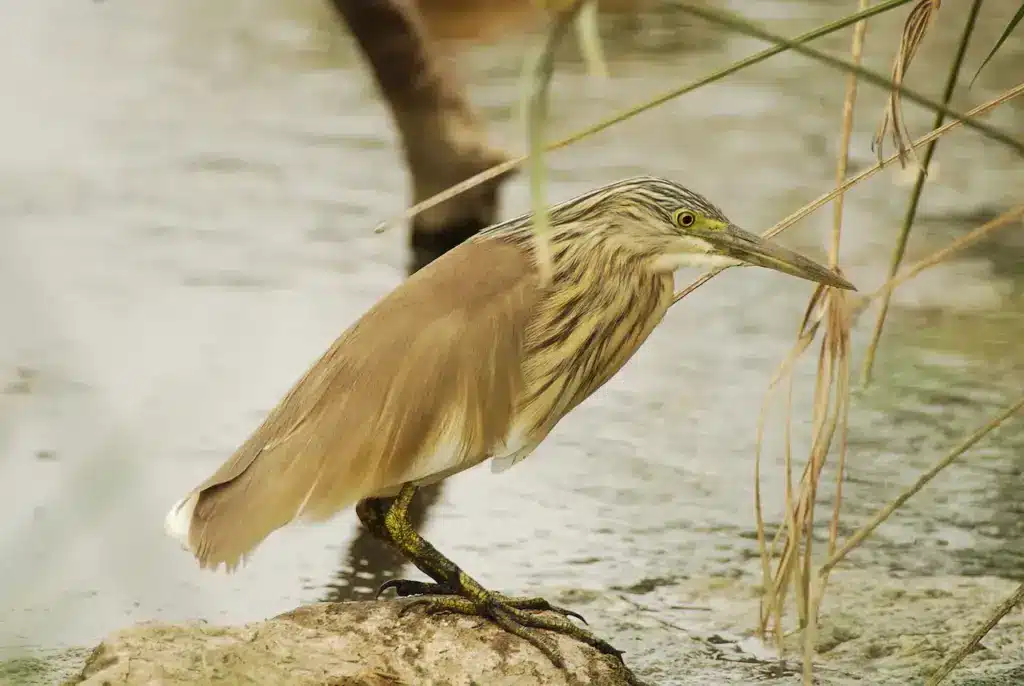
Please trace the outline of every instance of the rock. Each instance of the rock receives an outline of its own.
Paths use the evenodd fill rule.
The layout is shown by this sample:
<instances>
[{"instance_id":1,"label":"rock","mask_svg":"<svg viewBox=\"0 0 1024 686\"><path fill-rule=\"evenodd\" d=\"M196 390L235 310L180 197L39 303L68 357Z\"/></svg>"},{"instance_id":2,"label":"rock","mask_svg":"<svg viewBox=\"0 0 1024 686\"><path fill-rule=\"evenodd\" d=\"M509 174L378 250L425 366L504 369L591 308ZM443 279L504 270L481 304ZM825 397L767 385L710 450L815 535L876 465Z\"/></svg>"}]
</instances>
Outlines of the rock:
<instances>
[{"instance_id":1,"label":"rock","mask_svg":"<svg viewBox=\"0 0 1024 686\"><path fill-rule=\"evenodd\" d=\"M112 635L90 654L74 684L267 684L463 686L594 684L615 686L628 683L625 671L612 660L566 638L557 639L569 664L569 673L556 670L537 650L480 619L457 616L427 616L417 609L398 617L402 601L309 605L269 620L234 628L198 623L183 625L143 624ZM641 679L660 686L755 685L798 686L802 683L798 633L788 639L786 660L754 636L760 581L756 560L732 573L710 577L641 580L617 592L533 589L551 601L583 612L593 631L624 651L627 663ZM836 570L830 579L816 639L815 686L902 686L920 683L1016 588L1017 582L996 578L951 576L897 577L884 568ZM1019 608L1003 619L942 686L1012 686L1024 684L1024 613ZM76 657L70 654L54 662L40 654L41 659L13 661L0 664L0 684L51 684Z\"/></svg>"},{"instance_id":2,"label":"rock","mask_svg":"<svg viewBox=\"0 0 1024 686\"><path fill-rule=\"evenodd\" d=\"M554 666L541 652L484 619L455 615L427 615L417 607L400 617L403 600L312 604L265 621L232 628L199 623L179 625L141 624L110 636L91 653L80 675L70 683L92 686L122 686L159 683L165 685L206 683L275 685L408 686L536 686L618 686L629 683L627 671L615 660L569 638L545 634L557 642L567 663L565 671Z\"/></svg>"},{"instance_id":3,"label":"rock","mask_svg":"<svg viewBox=\"0 0 1024 686\"><path fill-rule=\"evenodd\" d=\"M51 686L64 683L75 674L79 673L90 651L82 648L72 648L68 649L37 649L29 656L0 659L0 683L4 686Z\"/></svg>"}]
</instances>

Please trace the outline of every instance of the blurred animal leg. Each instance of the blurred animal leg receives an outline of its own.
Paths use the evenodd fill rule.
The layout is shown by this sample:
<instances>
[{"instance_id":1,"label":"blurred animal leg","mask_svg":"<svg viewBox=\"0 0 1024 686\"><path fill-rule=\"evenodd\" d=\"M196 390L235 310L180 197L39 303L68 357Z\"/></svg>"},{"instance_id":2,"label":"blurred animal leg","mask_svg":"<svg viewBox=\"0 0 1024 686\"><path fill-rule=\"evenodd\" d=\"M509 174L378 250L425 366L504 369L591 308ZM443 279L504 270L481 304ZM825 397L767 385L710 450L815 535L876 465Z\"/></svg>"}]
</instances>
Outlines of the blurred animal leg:
<instances>
[{"instance_id":1,"label":"blurred animal leg","mask_svg":"<svg viewBox=\"0 0 1024 686\"><path fill-rule=\"evenodd\" d=\"M437 582L433 584L404 580L394 580L385 583L380 590L395 587L400 596L419 595L407 607L424 604L428 612L449 612L487 617L507 631L531 643L558 665L564 664L556 648L529 630L540 629L561 633L588 644L602 652L621 658L621 652L606 642L568 620L565 615L579 617L575 613L551 605L541 598L512 598L487 590L424 539L408 521L407 512L417 487L406 484L384 516L384 523L391 541L414 565ZM564 616L556 617L534 614L530 610L551 610Z\"/></svg>"},{"instance_id":2,"label":"blurred animal leg","mask_svg":"<svg viewBox=\"0 0 1024 686\"><path fill-rule=\"evenodd\" d=\"M420 202L495 165L508 161L512 156L488 143L483 118L472 106L464 87L441 52L443 45L429 33L418 4L407 0L330 0L363 54L396 126L410 178L414 203ZM412 220L410 241L411 257L409 271L413 273L498 219L500 186L515 172L509 170L502 174L418 214Z\"/></svg>"}]
</instances>

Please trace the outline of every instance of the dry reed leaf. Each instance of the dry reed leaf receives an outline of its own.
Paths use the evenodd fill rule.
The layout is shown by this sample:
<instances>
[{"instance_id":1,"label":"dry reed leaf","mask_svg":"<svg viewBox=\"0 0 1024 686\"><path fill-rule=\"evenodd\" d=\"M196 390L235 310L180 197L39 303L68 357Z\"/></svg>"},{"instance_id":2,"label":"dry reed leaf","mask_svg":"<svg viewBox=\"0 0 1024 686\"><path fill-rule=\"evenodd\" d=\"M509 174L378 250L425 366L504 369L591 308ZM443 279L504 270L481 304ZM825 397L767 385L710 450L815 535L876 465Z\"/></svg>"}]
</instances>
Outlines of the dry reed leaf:
<instances>
[{"instance_id":1,"label":"dry reed leaf","mask_svg":"<svg viewBox=\"0 0 1024 686\"><path fill-rule=\"evenodd\" d=\"M812 296L799 329L796 343L771 380L759 417L755 455L755 505L758 543L764 580L760 608L759 634L764 637L773 618L773 632L782 653L783 617L787 591L791 584L804 591L804 599L797 609L807 622L804 647L805 659L812 645L818 615L831 568L860 541L850 540L836 553L843 477L845 470L850 387L849 374L850 331L855 315L862 311L864 301L896 286L928 266L935 264L994 229L1024 217L1024 206L1019 206L956 241L952 245L913 265L907 271L858 304L856 314L845 293L819 287ZM789 380L785 445L786 486L784 521L769 547L764 530L763 506L760 481L765 418L770 393L784 380ZM792 366L810 345L824 321L826 331L819 360L814 447L801 479L801 494L795 506L792 483L791 430ZM800 569L795 552L800 549L804 533L812 530L799 524L807 520L808 504L815 468L819 469L838 430L840 448L836 473L836 496L829 531L829 561L813 577ZM851 186L864 180L894 160L895 155L848 180L836 189L798 210L763 234L768 237L779 233ZM917 147L937 138L961 123L953 120L912 143ZM1022 84L974 110L979 113L1024 92ZM704 274L675 296L674 303L719 273L721 269ZM819 418L828 413L823 403L832 388L837 401L830 419L823 424ZM787 540L775 573L771 574L771 560L783 535Z\"/></svg>"},{"instance_id":2,"label":"dry reed leaf","mask_svg":"<svg viewBox=\"0 0 1024 686\"><path fill-rule=\"evenodd\" d=\"M755 495L764 592L760 604L759 631L765 636L770 616L773 620L773 633L781 655L784 649L782 626L789 586L794 587L799 625L803 630L803 679L805 684L813 684L813 648L820 605L827 579L816 579L812 573L815 508L819 482L837 430L840 436L839 463L837 471L836 499L829 529L829 554L833 552L836 544L845 464L849 394L849 360L851 313L845 292L819 285L813 292L800 325L796 342L769 385L759 423L756 448ZM770 392L783 376L788 380L787 415L785 421L785 465L786 477L784 499L785 521L776 533L770 551L764 543L763 520L759 488L764 416ZM824 331L819 354L812 413L812 444L795 503L792 482L792 369L796 361L810 346L819 331ZM856 74L848 74L841 120L840 150L837 159L835 184L839 192L834 206L829 265L838 271L844 197L842 190L848 167L848 159L857 89ZM851 50L852 63L860 65L867 22L861 21L854 26ZM785 542L775 576L771 575L770 558L783 535ZM868 0L858 0L859 10L867 9Z\"/></svg>"},{"instance_id":3,"label":"dry reed leaf","mask_svg":"<svg viewBox=\"0 0 1024 686\"><path fill-rule=\"evenodd\" d=\"M883 118L876 133L872 146L881 161L884 137L891 121L892 127L891 136L898 153L898 157L901 167L906 167L906 158L908 151L918 163L916 152L908 144L911 138L903 120L902 105L902 98L898 90L928 29L941 5L941 0L921 0L911 11L905 24L897 54L892 67L891 78L894 86L883 113Z\"/></svg>"},{"instance_id":4,"label":"dry reed leaf","mask_svg":"<svg viewBox=\"0 0 1024 686\"><path fill-rule=\"evenodd\" d=\"M801 324L797 342L777 370L766 391L759 416L755 446L754 493L757 536L762 567L763 583L759 627L761 635L765 634L770 616L775 618L775 635L780 651L782 646L781 602L775 601L780 592L784 594L788 585L777 583L780 578L788 579L793 569L782 560L775 578L771 575L770 561L773 557L784 528L777 531L770 548L766 543L760 482L761 464L765 420L772 393L781 381L787 381L786 394L787 402L784 440L785 474L784 510L791 531L797 531L793 506L791 430L792 392L792 366L812 343L821 314L811 325L816 302L824 287L817 288Z\"/></svg>"},{"instance_id":5,"label":"dry reed leaf","mask_svg":"<svg viewBox=\"0 0 1024 686\"><path fill-rule=\"evenodd\" d=\"M815 580L811 569L813 561L810 532L812 528L818 488L827 458L838 432L838 460L836 468L836 490L832 516L829 527L828 551L834 551L837 541L842 499L842 484L846 466L850 386L850 345L851 313L846 292L829 288L827 308L828 316L823 336L818 378L819 395L816 399L816 406L821 413L812 451L813 470L806 482L807 491L808 529L807 543L803 558L804 572L804 586L800 588L806 608L804 620L804 681L809 685L812 681L812 658L820 605L827 583L827 575Z\"/></svg>"},{"instance_id":6,"label":"dry reed leaf","mask_svg":"<svg viewBox=\"0 0 1024 686\"><path fill-rule=\"evenodd\" d=\"M814 292L801 322L796 343L775 373L763 402L755 450L755 505L764 584L759 629L762 636L767 633L769 621L774 618L773 634L781 637L783 607L791 584L797 588L796 600L801 627L806 625L811 608L807 601L812 576L809 572L817 485L837 431L845 438L845 420L847 408L850 309L844 292L820 286ZM787 384L787 411L784 440L786 483L784 502L785 520L768 546L764 532L763 509L759 482L765 418L770 395L784 379ZM792 395L792 369L795 362L810 346L821 329L825 331L818 360L818 372L814 393L814 411L812 419L812 447L797 490L792 485L791 399ZM782 540L784 544L775 573L770 573L770 561ZM840 461L845 464L845 445L842 445ZM830 550L835 547L834 536L830 535ZM837 530L837 521L833 521L830 530Z\"/></svg>"},{"instance_id":7,"label":"dry reed leaf","mask_svg":"<svg viewBox=\"0 0 1024 686\"><path fill-rule=\"evenodd\" d=\"M828 351L832 359L839 360L837 376L829 378L839 385L835 393L839 400L835 423L829 422L828 446L836 429L840 431L840 450L837 467L835 504L829 530L829 556L835 558L846 455L846 436L848 421L850 330L856 314L863 310L865 301L876 296L886 287L892 288L927 267L978 240L986 233L1024 216L1024 205L1005 214L956 241L951 246L911 266L906 273L859 302L856 313L843 292L841 306L834 299L825 302L825 287L816 288L805 312L794 347L772 378L760 413L755 450L755 505L758 543L764 580L758 633L765 637L770 620L774 619L773 632L781 648L783 610L791 577L800 574L793 551L799 549L804 528L797 525L807 513L807 489L802 486L799 502L794 506L792 480L791 421L785 421L785 461L786 481L784 525L777 530L770 547L766 541L760 480L765 417L770 394L784 379L788 381L787 419L791 415L792 381L791 372L796 360L807 350L829 312L831 313L822 347L822 356ZM866 179L896 159L894 155L843 183L840 187L822 196L793 213L763 234L768 237L778 234L853 185ZM803 615L814 621L827 583L828 567L818 572L821 580L802 586L814 592L803 606L810 605L815 611ZM1024 83L972 111L972 115L980 113L1024 92ZM677 302L722 271L717 269L706 273L675 295L673 302ZM959 121L952 121L913 142L914 148L923 145L960 125ZM771 563L780 540L790 532L775 574L771 574ZM808 485L813 461L808 461L801 479L801 484ZM826 447L826 442L817 441L817 446Z\"/></svg>"}]
</instances>

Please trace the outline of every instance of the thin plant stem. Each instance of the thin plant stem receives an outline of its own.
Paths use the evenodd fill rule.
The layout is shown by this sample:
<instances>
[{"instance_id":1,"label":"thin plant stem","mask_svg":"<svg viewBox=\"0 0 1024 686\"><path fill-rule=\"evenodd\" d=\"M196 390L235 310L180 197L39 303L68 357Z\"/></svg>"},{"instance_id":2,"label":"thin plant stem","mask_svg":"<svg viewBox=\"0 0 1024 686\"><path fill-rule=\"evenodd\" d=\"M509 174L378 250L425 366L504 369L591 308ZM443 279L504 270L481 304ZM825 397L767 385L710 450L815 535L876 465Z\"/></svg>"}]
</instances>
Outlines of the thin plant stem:
<instances>
[{"instance_id":1,"label":"thin plant stem","mask_svg":"<svg viewBox=\"0 0 1024 686\"><path fill-rule=\"evenodd\" d=\"M813 338L813 334L808 336L802 325L798 336L798 343L779 367L768 387L760 411L755 444L754 487L755 513L759 549L762 567L762 576L765 589L761 602L761 616L760 629L763 636L770 618L767 613L775 610L775 603L766 600L772 595L767 591L773 587L770 562L783 529L779 529L769 549L766 539L764 527L763 509L760 485L761 462L765 422L772 394L783 380L787 381L786 405L785 462L785 478L784 508L788 515L792 510L793 505L791 437L792 385L791 366L808 347Z\"/></svg>"},{"instance_id":2,"label":"thin plant stem","mask_svg":"<svg viewBox=\"0 0 1024 686\"><path fill-rule=\"evenodd\" d=\"M844 478L848 444L849 381L849 357L848 353L841 357L841 386L837 394L843 401L843 411L844 415L842 420L840 442L840 452L838 462L836 480L836 492L833 516L830 525L828 555L834 554L837 545L840 509L843 491L842 487ZM845 345L849 345L848 335L849 329L847 324ZM822 580L823 588L827 581L827 575ZM846 322L850 322L849 314L846 314Z\"/></svg>"},{"instance_id":3,"label":"thin plant stem","mask_svg":"<svg viewBox=\"0 0 1024 686\"><path fill-rule=\"evenodd\" d=\"M914 484L905 490L895 499L878 511L872 519L851 536L819 569L819 576L827 574L867 538L882 523L895 511L914 495L920 491L941 472L988 434L999 426L1007 419L1024 408L1024 395L987 422L963 440L946 455L916 480Z\"/></svg>"},{"instance_id":4,"label":"thin plant stem","mask_svg":"<svg viewBox=\"0 0 1024 686\"><path fill-rule=\"evenodd\" d=\"M813 648L821 599L825 588L825 576L815 580L812 570L812 537L815 507L818 487L827 457L831 450L836 433L840 435L838 480L840 484L830 525L829 551L834 550L836 529L841 497L841 482L845 464L846 446L845 442L848 413L849 367L849 315L843 293L830 289L822 289L824 293L825 325L820 354L814 401L815 415L813 423L815 427L809 464L811 468L804 482L805 491L801 496L806 504L806 542L803 557L803 585L800 590L806 610L800 624L804 627L803 644L803 673L805 683L810 684L813 674Z\"/></svg>"},{"instance_id":5,"label":"thin plant stem","mask_svg":"<svg viewBox=\"0 0 1024 686\"><path fill-rule=\"evenodd\" d=\"M797 524L797 511L800 505L795 501L792 477L792 421L793 379L789 377L787 385L786 427L784 435L785 449L784 455L786 476L785 499L786 523L794 538L793 548L799 546L801 531ZM788 581L795 568L794 557L783 555L779 563L777 578L773 593L778 602L773 603L774 625L777 645L781 654L784 648L782 618ZM784 529L780 527L780 536Z\"/></svg>"},{"instance_id":6,"label":"thin plant stem","mask_svg":"<svg viewBox=\"0 0 1024 686\"><path fill-rule=\"evenodd\" d=\"M837 386L835 413L827 443L819 455L822 463L831 447L831 441L837 428L840 434L839 461L836 477L836 496L829 530L828 553L835 550L842 497L842 484L845 468L848 409L848 384L849 362L845 343L848 336L845 299L833 295L832 291L819 290L815 294L815 298L822 292L830 326L826 326L821 346L821 357L823 361L827 350L833 353L828 357L829 375L824 379L819 366L818 383L824 386L826 410L834 381ZM812 556L811 546L814 506L821 465L809 481L810 491L810 515L804 565L805 594L807 606L803 639L803 681L806 686L813 684L813 660L820 605L828 578L816 578L811 574ZM840 148L837 158L835 183L837 188L842 186L847 174L858 82L857 75L851 72L847 76L841 122ZM833 223L828 265L834 269L838 268L845 194L840 192L833 206ZM862 20L854 26L851 49L851 63L856 66L861 66L867 22ZM869 0L858 0L858 10L862 11L869 6ZM842 313L837 313L836 308L842 308Z\"/></svg>"},{"instance_id":7,"label":"thin plant stem","mask_svg":"<svg viewBox=\"0 0 1024 686\"><path fill-rule=\"evenodd\" d=\"M794 499L792 459L792 413L793 379L790 370L792 363L802 355L813 340L816 325L807 326L807 320L813 313L816 304L813 298L805 321L801 325L797 343L783 362L769 386L768 393L782 380L786 380L786 413L784 425L785 488L784 507L786 515L785 525L778 529L768 550L762 552L764 565L772 557L784 532L788 529L790 535L780 559L774 580L769 573L764 579L765 591L762 601L762 610L759 628L761 635L765 634L769 619L775 617L774 630L780 653L783 649L782 638L782 611L790 581L795 575L794 584L801 585L801 573L794 551L799 547L803 529L796 524L804 518L806 492L802 492L799 500ZM804 465L801 483L805 483L810 473L811 462ZM802 596L797 593L798 611L803 617ZM759 436L757 449L759 452L763 436ZM824 289L818 289L815 293L823 293ZM769 399L766 394L765 406ZM767 410L763 407L762 414Z\"/></svg>"},{"instance_id":8,"label":"thin plant stem","mask_svg":"<svg viewBox=\"0 0 1024 686\"><path fill-rule=\"evenodd\" d=\"M806 576L812 576L803 592L807 594L807 602L797 601L809 610L801 610L801 625L803 629L805 668L808 648L814 641L808 642L807 633L813 634L831 568L824 568L816 575L807 574L794 565L796 561L793 551L807 543L801 543L806 527L799 527L796 523L804 521L809 492L801 493L799 505L793 505L792 485L786 485L786 525L779 529L769 551L763 536L763 517L758 496L759 545L762 559L762 573L765 577L765 591L761 603L760 634L764 636L770 616L775 619L775 636L780 640L781 614L788 586L793 582L802 590ZM835 377L837 402L842 405L836 408L829 430L830 435L836 431L835 419L840 416L840 463L845 462L845 446L846 418L849 408L849 324L853 317L840 302L828 301L819 311L835 320L826 320L826 337L832 337L833 345L842 346L832 350L832 359L838 362L839 370ZM1024 216L1024 204L989 222L913 266L882 288L893 288L922 270L947 258L959 249L976 242L999 226L1004 226ZM780 366L769 385L769 394L785 376L792 393L792 365L808 346L823 320L815 314L819 294L836 295L831 289L818 288L800 326L801 333L797 344ZM779 538L788 529L791 535L779 565L778 574L774 580L764 571ZM816 457L812 456L805 467L801 483L810 488L819 468ZM763 442L763 417L767 409L768 399L766 395L759 423L756 460L760 461L760 447ZM835 556L835 543L838 537L837 520L834 512L829 541L829 557ZM790 423L787 419L787 474L791 473L788 443ZM816 412L814 420L816 437L822 434L817 429L820 415ZM816 393L815 402L816 409L821 405L820 394ZM817 453L822 449L816 445L812 452ZM791 477L787 476L787 484L791 484Z\"/></svg>"},{"instance_id":9,"label":"thin plant stem","mask_svg":"<svg viewBox=\"0 0 1024 686\"><path fill-rule=\"evenodd\" d=\"M783 380L787 382L785 434L785 457L786 486L784 504L787 514L793 511L791 418L792 414L792 366L806 350L813 340L817 327L817 322L809 324L814 314L818 297L824 290L817 288L798 331L797 343L780 365L770 382L762 403L755 446L755 500L756 518L759 523L758 535L762 558L762 566L766 589L772 585L769 560L774 553L784 529L780 528L774 537L769 549L764 534L759 483L760 463L763 441L765 419L772 393ZM762 634L768 618L762 613Z\"/></svg>"},{"instance_id":10,"label":"thin plant stem","mask_svg":"<svg viewBox=\"0 0 1024 686\"><path fill-rule=\"evenodd\" d=\"M569 8L556 14L546 40L539 54L532 59L533 75L528 96L526 129L530 152L529 161L531 199L533 210L533 225L537 264L542 284L547 283L552 273L552 260L549 236L548 204L545 193L545 177L543 131L547 116L549 86L554 70L554 54L580 10L587 0L575 0Z\"/></svg>"},{"instance_id":11,"label":"thin plant stem","mask_svg":"<svg viewBox=\"0 0 1024 686\"><path fill-rule=\"evenodd\" d=\"M925 148L923 161L917 171L915 182L906 211L902 228L891 259L888 278L895 276L904 257L910 231L913 225L925 182L938 141L933 139ZM957 83L966 52L983 0L974 0L963 29L957 51L950 68L942 97L943 105L950 102ZM883 298L862 367L861 382L864 386L870 383L875 357L891 299L886 294ZM932 129L938 129L945 121L945 112L936 112Z\"/></svg>"},{"instance_id":12,"label":"thin plant stem","mask_svg":"<svg viewBox=\"0 0 1024 686\"><path fill-rule=\"evenodd\" d=\"M680 87L671 89L648 101L626 109L615 115L545 146L546 153L570 146L676 98L710 84L790 49L784 45L778 45L764 50L734 63L707 76ZM381 222L373 231L381 233L400 221L408 221L420 213L519 167L529 158L527 154L493 166L414 205L392 220ZM897 8L914 0L886 0L869 9L826 24L792 39L791 43L798 44L817 39L843 29L857 22Z\"/></svg>"},{"instance_id":13,"label":"thin plant stem","mask_svg":"<svg viewBox=\"0 0 1024 686\"><path fill-rule=\"evenodd\" d=\"M1021 584L1015 591L998 606L994 610L986 620L957 651L944 662L936 672L932 674L925 686L938 686L953 670L961 662L971 653L975 651L983 638L1013 609L1024 602L1024 584Z\"/></svg>"},{"instance_id":14,"label":"thin plant stem","mask_svg":"<svg viewBox=\"0 0 1024 686\"><path fill-rule=\"evenodd\" d=\"M574 21L577 38L581 55L589 73L592 77L605 78L609 76L598 29L599 29L598 0L587 0Z\"/></svg>"},{"instance_id":15,"label":"thin plant stem","mask_svg":"<svg viewBox=\"0 0 1024 686\"><path fill-rule=\"evenodd\" d=\"M852 135L854 107L856 100L858 80L856 74L850 73L847 78L841 124L841 138L836 171L836 186L840 187L847 175L850 143ZM838 264L844 201L844 193L839 193L834 204L832 242L829 257L829 266L835 268ZM851 53L852 64L860 66L861 62L867 22L862 20L854 26ZM858 10L862 11L868 7L868 0L859 0Z\"/></svg>"}]
</instances>

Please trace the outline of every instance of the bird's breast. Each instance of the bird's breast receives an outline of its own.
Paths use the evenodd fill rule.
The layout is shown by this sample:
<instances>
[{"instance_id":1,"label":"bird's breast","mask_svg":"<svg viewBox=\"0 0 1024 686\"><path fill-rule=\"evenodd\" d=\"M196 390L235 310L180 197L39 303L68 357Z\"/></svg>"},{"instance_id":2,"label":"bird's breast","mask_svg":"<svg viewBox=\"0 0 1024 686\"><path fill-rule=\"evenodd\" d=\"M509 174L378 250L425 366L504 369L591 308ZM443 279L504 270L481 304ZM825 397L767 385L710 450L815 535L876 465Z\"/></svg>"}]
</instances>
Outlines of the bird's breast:
<instances>
[{"instance_id":1,"label":"bird's breast","mask_svg":"<svg viewBox=\"0 0 1024 686\"><path fill-rule=\"evenodd\" d=\"M525 434L545 434L565 415L601 387L624 366L663 318L671 302L673 287L672 275L644 272L628 275L616 274L615 278L581 279L560 288L556 286L543 300L528 327L524 356L524 389L515 422Z\"/></svg>"}]
</instances>

